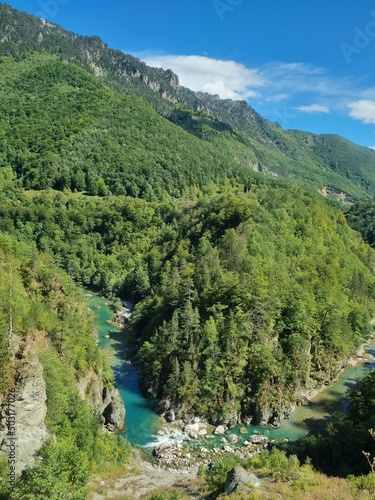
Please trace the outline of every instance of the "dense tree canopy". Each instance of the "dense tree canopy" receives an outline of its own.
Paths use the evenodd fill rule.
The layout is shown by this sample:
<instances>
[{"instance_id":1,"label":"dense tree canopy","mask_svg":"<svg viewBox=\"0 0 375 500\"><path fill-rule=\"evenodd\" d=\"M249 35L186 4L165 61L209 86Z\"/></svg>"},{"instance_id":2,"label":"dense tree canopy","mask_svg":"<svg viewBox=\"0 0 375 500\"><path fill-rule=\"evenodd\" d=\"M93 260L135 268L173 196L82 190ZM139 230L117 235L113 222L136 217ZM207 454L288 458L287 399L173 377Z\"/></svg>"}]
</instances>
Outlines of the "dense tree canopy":
<instances>
[{"instance_id":1,"label":"dense tree canopy","mask_svg":"<svg viewBox=\"0 0 375 500\"><path fill-rule=\"evenodd\" d=\"M50 192L26 194L11 190L0 206L1 227L21 240L35 243L39 249L53 254L57 262L78 282L113 294L117 293L138 302L132 321L134 346L138 352L136 358L143 375L143 385L151 395L171 400L176 407L205 415L214 420L253 416L258 419L264 410L281 410L287 402L293 401L301 388L321 385L334 377L346 359L370 334L370 320L374 306L373 251L347 226L345 218L338 209L330 208L316 195L281 187L259 187L255 185L246 193L231 189L205 195L196 190L194 200L151 202L124 197L91 197Z\"/></svg>"},{"instance_id":2,"label":"dense tree canopy","mask_svg":"<svg viewBox=\"0 0 375 500\"><path fill-rule=\"evenodd\" d=\"M135 301L129 338L145 394L161 400L160 409L171 406L178 415L201 415L214 422L259 421L297 401L303 389L319 387L332 381L356 348L370 336L375 303L375 252L349 226L341 208L317 195L316 190L351 198L372 196L375 192L374 153L335 136L319 136L286 130L263 119L245 103L221 99L180 88L172 73L150 68L133 58L107 48L98 38L79 37L0 5L0 64L0 273L0 392L4 394L13 381L15 365L10 347L11 337L42 336L46 346L39 354L46 378L48 399L47 425L56 438L42 446L36 466L23 472L16 495L22 500L52 497L81 500L90 472L104 461L124 463L130 450L125 440L100 434L98 419L78 393L75 380L90 369L98 373L108 387L114 379L106 359L94 344L92 319L85 309L78 284ZM375 451L367 427L373 426L373 372L352 391L348 414L336 414L323 437L310 437L304 449L312 451L312 459L341 472L362 472L367 465L346 458L352 446ZM374 246L374 203L361 203L347 210L348 222ZM298 468L295 461L275 452L271 457L272 467Z\"/></svg>"},{"instance_id":3,"label":"dense tree canopy","mask_svg":"<svg viewBox=\"0 0 375 500\"><path fill-rule=\"evenodd\" d=\"M287 400L293 400L298 389L331 380L342 365L342 361L370 334L370 319L373 309L374 279L371 270L374 254L348 228L342 214L334 209L330 210L315 197L296 191L265 189L253 195L220 195L199 203L180 214L179 238L175 241L163 242L167 254L156 277L150 276L150 284L133 317L135 331L139 332L140 349L137 358L148 384L157 395L219 420L234 414L257 416L257 409L270 407L280 411ZM155 252L154 246L144 261L143 268L153 269ZM135 283L131 273L124 284Z\"/></svg>"},{"instance_id":4,"label":"dense tree canopy","mask_svg":"<svg viewBox=\"0 0 375 500\"><path fill-rule=\"evenodd\" d=\"M84 487L94 467L107 461L114 465L118 457L121 462L126 461L130 451L128 443L113 436L101 434L99 416L80 395L76 385L77 379L92 370L102 378L107 389L112 387L113 377L107 358L95 344L93 318L88 314L81 290L72 282L71 278L54 263L52 254L40 253L33 241L14 237L1 230L0 235L0 400L17 378L17 343L35 341L40 347L36 352L42 364L47 390L47 415L45 423L56 438L45 444L41 450L35 466L26 470L18 481L17 491L12 498L27 499L62 498L69 500L86 498ZM0 483L0 497L8 500L7 481ZM11 188L1 193L8 201L17 199ZM0 459L0 476L6 477L7 465ZM9 188L9 178L1 181Z\"/></svg>"},{"instance_id":5,"label":"dense tree canopy","mask_svg":"<svg viewBox=\"0 0 375 500\"><path fill-rule=\"evenodd\" d=\"M205 186L214 181L223 181L227 178L252 178L251 171L238 162L223 154L162 118L146 103L138 98L122 95L111 90L98 79L76 66L64 63L54 56L33 54L18 62L11 58L0 58L0 86L2 94L0 101L0 166L11 166L25 189L43 189L51 187L60 190L85 191L92 195L124 194L148 199L161 198L165 192L177 197L181 195L183 190L192 185Z\"/></svg>"}]
</instances>

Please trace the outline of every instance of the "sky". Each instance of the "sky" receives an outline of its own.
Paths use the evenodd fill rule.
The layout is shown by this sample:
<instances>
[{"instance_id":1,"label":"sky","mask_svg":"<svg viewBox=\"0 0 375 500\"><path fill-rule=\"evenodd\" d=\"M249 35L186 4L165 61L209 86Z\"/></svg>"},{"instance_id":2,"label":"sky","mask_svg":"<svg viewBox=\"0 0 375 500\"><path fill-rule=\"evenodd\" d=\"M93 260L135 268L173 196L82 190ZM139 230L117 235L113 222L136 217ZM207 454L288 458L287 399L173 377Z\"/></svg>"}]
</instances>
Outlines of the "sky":
<instances>
[{"instance_id":1,"label":"sky","mask_svg":"<svg viewBox=\"0 0 375 500\"><path fill-rule=\"evenodd\" d=\"M317 133L337 133L359 144L375 149L375 1L369 0L201 0L7 0L8 4L17 9L42 17L60 25L66 29L82 35L99 35L107 45L138 57L150 65L172 70L178 74L181 84L195 90L218 94L221 98L246 99L253 108L267 119L278 122L284 129L299 129Z\"/></svg>"}]
</instances>

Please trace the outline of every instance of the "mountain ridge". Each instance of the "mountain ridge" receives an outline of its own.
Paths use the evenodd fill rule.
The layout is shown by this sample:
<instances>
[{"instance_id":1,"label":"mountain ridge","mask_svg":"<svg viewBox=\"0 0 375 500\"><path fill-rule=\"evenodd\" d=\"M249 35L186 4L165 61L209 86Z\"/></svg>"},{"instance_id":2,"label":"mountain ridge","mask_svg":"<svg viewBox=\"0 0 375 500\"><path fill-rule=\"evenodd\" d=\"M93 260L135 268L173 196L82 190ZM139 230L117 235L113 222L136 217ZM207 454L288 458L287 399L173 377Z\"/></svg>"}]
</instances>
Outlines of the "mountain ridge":
<instances>
[{"instance_id":1,"label":"mountain ridge","mask_svg":"<svg viewBox=\"0 0 375 500\"><path fill-rule=\"evenodd\" d=\"M267 175L291 178L295 182L309 186L319 191L323 190L350 201L360 198L372 198L375 194L375 156L371 150L357 145L339 136L302 133L314 137L330 137L339 147L345 147L347 155L333 165L326 151L320 152L308 146L292 131L286 131L279 125L263 118L245 101L235 101L200 92L195 92L180 85L178 76L169 69L151 68L135 57L110 48L97 36L81 36L67 31L53 23L15 10L5 3L0 3L0 55L21 58L34 51L54 54L64 61L78 65L100 78L104 83L114 90L144 99L161 115L176 125L203 140L212 144L230 157L238 156L238 160L244 165Z\"/></svg>"},{"instance_id":2,"label":"mountain ridge","mask_svg":"<svg viewBox=\"0 0 375 500\"><path fill-rule=\"evenodd\" d=\"M10 494L3 478L9 471L6 454L0 454L0 499L61 498L83 500L95 486L89 480L94 471L101 471L99 493L103 495L110 473L116 482L123 476L131 448L121 436L101 432L105 420L114 378L107 359L96 346L95 326L82 298L82 286L97 291L117 308L123 298L136 304L126 332L130 359L140 371L140 387L145 395L158 400L156 408L168 420L194 421L198 418L229 427L259 422L276 426L312 391L328 386L348 363L352 355L371 335L375 304L375 252L349 227L342 205L319 195L347 200L371 197L375 191L374 154L336 135L318 135L300 131L286 131L258 115L245 101L233 101L184 89L172 71L151 68L135 58L109 48L97 37L81 37L52 24L0 4L0 266L5 279L0 281L0 431L6 431L6 391L20 379L19 354L13 357L9 345L10 333L26 341L47 342L39 360L40 401L47 399L47 415L40 419L56 437L41 447L35 465L21 474L15 495ZM346 461L348 445L356 442L359 470L366 472L367 463L360 464L362 449L374 453L374 444L368 445L364 436L375 424L369 422L347 424L333 420L334 432L324 462L339 452ZM373 218L371 205L347 215L356 230ZM307 481L298 487L304 496L311 486ZM223 463L235 456L224 447ZM368 395L362 404L374 415ZM26 400L20 390L20 405Z\"/></svg>"}]
</instances>

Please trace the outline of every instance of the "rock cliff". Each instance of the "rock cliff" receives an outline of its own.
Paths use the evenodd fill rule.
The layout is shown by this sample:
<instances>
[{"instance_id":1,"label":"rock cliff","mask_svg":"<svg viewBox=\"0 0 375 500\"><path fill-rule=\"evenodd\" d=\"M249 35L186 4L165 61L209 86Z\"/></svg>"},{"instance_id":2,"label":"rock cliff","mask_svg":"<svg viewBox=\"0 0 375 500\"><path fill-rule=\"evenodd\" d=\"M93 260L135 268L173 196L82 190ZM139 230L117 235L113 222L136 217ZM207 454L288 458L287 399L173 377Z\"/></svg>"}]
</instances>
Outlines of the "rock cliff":
<instances>
[{"instance_id":1,"label":"rock cliff","mask_svg":"<svg viewBox=\"0 0 375 500\"><path fill-rule=\"evenodd\" d=\"M110 432L122 430L124 428L125 416L125 408L118 390L114 388L112 389L105 388L103 381L99 375L92 370L91 370L78 380L78 388L82 397L86 399L89 404L102 418L103 426Z\"/></svg>"},{"instance_id":2,"label":"rock cliff","mask_svg":"<svg viewBox=\"0 0 375 500\"><path fill-rule=\"evenodd\" d=\"M47 403L46 386L43 376L43 368L41 364L33 342L21 342L18 347L15 360L16 372L14 392L15 402L9 403L5 395L0 402L0 448L2 452L7 453L10 438L7 434L7 413L15 416L16 464L16 473L21 472L25 467L33 462L35 452L39 449L49 436L48 430L44 423L47 412Z\"/></svg>"},{"instance_id":3,"label":"rock cliff","mask_svg":"<svg viewBox=\"0 0 375 500\"><path fill-rule=\"evenodd\" d=\"M13 349L15 376L15 385L9 398L5 395L0 395L0 454L5 454L8 458L10 441L13 437L16 443L15 453L16 473L18 474L28 465L33 463L35 454L48 438L50 434L44 422L47 414L47 402L46 383L43 377L43 367L39 359L38 353L47 342L46 337L40 334L29 338L24 342L14 338ZM103 423L103 430L112 432L120 430L124 427L125 409L120 395L117 389L107 389L99 374L91 370L77 381L78 389L81 395L101 418ZM14 436L10 436L8 432L8 414L15 418L15 429Z\"/></svg>"}]
</instances>

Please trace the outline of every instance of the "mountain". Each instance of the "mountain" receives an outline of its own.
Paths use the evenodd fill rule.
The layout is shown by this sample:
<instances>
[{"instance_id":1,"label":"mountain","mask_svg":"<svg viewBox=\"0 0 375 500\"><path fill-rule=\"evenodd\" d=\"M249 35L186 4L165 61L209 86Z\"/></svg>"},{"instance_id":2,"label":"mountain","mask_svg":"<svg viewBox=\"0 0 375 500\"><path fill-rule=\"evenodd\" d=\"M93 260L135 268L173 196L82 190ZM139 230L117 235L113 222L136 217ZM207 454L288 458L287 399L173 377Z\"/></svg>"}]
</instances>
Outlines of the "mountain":
<instances>
[{"instance_id":1,"label":"mountain","mask_svg":"<svg viewBox=\"0 0 375 500\"><path fill-rule=\"evenodd\" d=\"M279 125L264 119L245 101L222 100L216 96L192 91L181 86L177 76L173 72L149 67L138 59L108 47L97 37L82 37L66 31L52 23L17 11L5 4L0 4L0 55L13 57L19 62L33 52L55 55L60 60L79 66L93 75L108 88L118 93L141 98L149 103L157 113L201 140L208 153L213 154L209 144L232 164L241 165L273 177L285 177L298 184L310 186L326 195L349 201L356 198L372 198L375 193L375 153L368 148L360 147L338 136L330 135L315 135L303 132L283 130ZM193 150L198 143L192 143Z\"/></svg>"},{"instance_id":2,"label":"mountain","mask_svg":"<svg viewBox=\"0 0 375 500\"><path fill-rule=\"evenodd\" d=\"M355 239L340 212L331 211L318 193L304 194L294 184L321 189L323 195L345 191L341 198L372 192L370 164L375 154L336 136L318 136L298 131L286 131L259 116L246 102L226 100L182 88L173 72L150 68L134 58L109 48L97 37L79 37L45 21L14 10L0 3L1 20L0 69L0 163L5 181L21 189L15 202L6 195L0 207L1 228L14 237L35 243L39 251L52 254L76 281L106 292L129 295L139 304L132 323L137 339L134 348L143 376L143 389L154 397L171 402L177 415L189 409L216 422L249 419L268 420L267 413L297 399L300 387L309 387L335 375L348 354L368 335L368 315L372 305L371 253ZM215 355L213 344L221 346L223 370L218 374L204 372ZM159 337L174 337L174 347L168 356L158 352ZM210 414L207 410L211 385L219 396ZM230 376L233 357L245 364ZM278 387L282 396L277 405L270 387ZM250 346L259 360L248 361ZM55 195L51 189L65 192L67 198ZM333 293L328 287L337 280Z\"/></svg>"},{"instance_id":3,"label":"mountain","mask_svg":"<svg viewBox=\"0 0 375 500\"><path fill-rule=\"evenodd\" d=\"M312 391L327 386L348 363L352 354L371 336L375 305L375 252L347 222L342 205L330 197L346 201L370 198L374 191L374 153L337 136L286 130L264 119L245 102L226 100L182 88L175 73L149 67L137 59L107 47L98 37L80 37L53 24L0 4L0 272L0 363L0 442L5 446L7 395L16 386L16 405L23 427L19 427L19 470L23 469L14 497L23 500L51 498L83 500L96 484L87 481L95 470L105 474L97 484L101 494L122 476L131 449L121 436L101 432L117 402L108 361L95 344L95 329L82 297L82 286L99 291L110 300L131 299L135 304L126 335L129 356L140 371L142 392L157 401L157 411L172 420L178 416L191 423L198 418L217 424L279 423L297 403L303 402ZM269 460L276 478L299 480L292 487L304 494L310 486L301 481L311 469L304 467L300 476L294 458L274 453ZM372 225L366 235L362 228L373 218L374 206L363 202L347 212L349 221L373 242ZM1 480L10 471L3 448L0 453L0 498L11 499L7 482ZM360 450L374 450L350 428L350 442L341 426L343 449L355 439ZM235 454L223 454L223 469L215 465L206 474L220 477ZM373 413L371 406L361 397L359 403ZM357 487L364 489L370 485L365 478ZM289 471L279 476L279 467ZM257 464L264 470L266 460Z\"/></svg>"},{"instance_id":4,"label":"mountain","mask_svg":"<svg viewBox=\"0 0 375 500\"><path fill-rule=\"evenodd\" d=\"M0 65L0 84L4 97L0 102L1 123L0 128L0 166L11 165L25 189L44 189L50 187L61 190L85 191L93 195L122 194L160 199L164 193L177 197L191 185L206 186L210 183L227 179L243 183L254 177L253 172L239 161L235 161L212 145L205 143L164 118L142 99L114 91L107 86L99 79L76 65L64 62L54 55L33 53L18 61L8 57L2 57Z\"/></svg>"}]
</instances>

